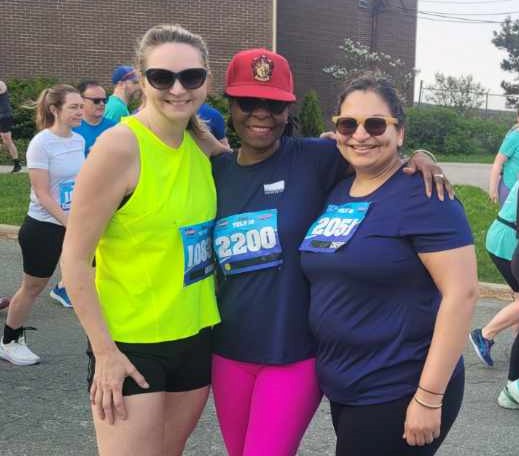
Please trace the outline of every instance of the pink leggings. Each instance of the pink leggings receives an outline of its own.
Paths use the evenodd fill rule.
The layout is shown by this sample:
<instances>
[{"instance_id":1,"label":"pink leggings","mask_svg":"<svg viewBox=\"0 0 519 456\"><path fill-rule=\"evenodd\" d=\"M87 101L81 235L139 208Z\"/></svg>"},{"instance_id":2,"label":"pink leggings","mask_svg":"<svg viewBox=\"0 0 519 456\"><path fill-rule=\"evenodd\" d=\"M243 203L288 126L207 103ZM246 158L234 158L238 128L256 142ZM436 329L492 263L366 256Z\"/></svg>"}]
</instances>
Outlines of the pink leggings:
<instances>
[{"instance_id":1,"label":"pink leggings","mask_svg":"<svg viewBox=\"0 0 519 456\"><path fill-rule=\"evenodd\" d=\"M212 376L212 385L218 419L229 456L294 456L305 431L320 402L322 395L318 385L314 358L286 365L267 365L248 363L231 360L217 355L213 355Z\"/></svg>"}]
</instances>

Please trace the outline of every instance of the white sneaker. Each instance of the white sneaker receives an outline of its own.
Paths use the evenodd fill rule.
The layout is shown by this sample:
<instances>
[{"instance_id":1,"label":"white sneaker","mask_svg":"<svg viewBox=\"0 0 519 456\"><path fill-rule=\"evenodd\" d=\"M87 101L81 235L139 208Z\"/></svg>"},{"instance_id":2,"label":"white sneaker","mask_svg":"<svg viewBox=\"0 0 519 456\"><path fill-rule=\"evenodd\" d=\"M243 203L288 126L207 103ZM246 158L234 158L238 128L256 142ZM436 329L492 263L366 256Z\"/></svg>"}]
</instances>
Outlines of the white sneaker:
<instances>
[{"instance_id":1,"label":"white sneaker","mask_svg":"<svg viewBox=\"0 0 519 456\"><path fill-rule=\"evenodd\" d=\"M498 397L497 401L499 405L500 406L507 409L519 409L519 404L511 395L507 384L500 393Z\"/></svg>"},{"instance_id":2,"label":"white sneaker","mask_svg":"<svg viewBox=\"0 0 519 456\"><path fill-rule=\"evenodd\" d=\"M38 363L41 358L31 351L26 344L24 336L22 334L16 341L12 341L8 344L4 344L3 341L0 341L0 357L16 365L32 365Z\"/></svg>"},{"instance_id":3,"label":"white sneaker","mask_svg":"<svg viewBox=\"0 0 519 456\"><path fill-rule=\"evenodd\" d=\"M519 404L519 380L515 380L513 381L507 381L507 385L506 387L510 396L514 399L515 402Z\"/></svg>"}]
</instances>

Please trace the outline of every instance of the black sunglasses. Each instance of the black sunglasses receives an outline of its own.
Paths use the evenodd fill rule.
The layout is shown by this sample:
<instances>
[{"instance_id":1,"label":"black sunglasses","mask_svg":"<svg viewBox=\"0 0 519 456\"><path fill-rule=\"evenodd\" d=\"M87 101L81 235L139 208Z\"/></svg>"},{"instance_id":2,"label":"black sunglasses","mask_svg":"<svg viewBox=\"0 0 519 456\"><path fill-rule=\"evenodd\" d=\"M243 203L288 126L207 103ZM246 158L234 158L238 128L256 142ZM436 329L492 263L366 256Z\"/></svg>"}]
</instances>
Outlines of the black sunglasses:
<instances>
[{"instance_id":1,"label":"black sunglasses","mask_svg":"<svg viewBox=\"0 0 519 456\"><path fill-rule=\"evenodd\" d=\"M398 125L398 118L381 116L379 117L370 117L362 118L333 116L331 121L336 125L336 129L341 135L349 136L353 135L360 124L370 136L380 136L387 130L387 124Z\"/></svg>"},{"instance_id":2,"label":"black sunglasses","mask_svg":"<svg viewBox=\"0 0 519 456\"><path fill-rule=\"evenodd\" d=\"M250 113L260 108L264 108L273 114L278 115L282 113L289 105L290 103L285 101L266 99L246 97L237 97L232 99L237 101L239 107L243 112Z\"/></svg>"},{"instance_id":3,"label":"black sunglasses","mask_svg":"<svg viewBox=\"0 0 519 456\"><path fill-rule=\"evenodd\" d=\"M101 102L104 104L108 103L107 102L107 98L100 98L83 96L83 98L91 101L96 105L100 104Z\"/></svg>"},{"instance_id":4,"label":"black sunglasses","mask_svg":"<svg viewBox=\"0 0 519 456\"><path fill-rule=\"evenodd\" d=\"M188 90L192 90L200 88L204 83L207 77L207 70L203 68L188 68L177 73L166 69L154 68L150 68L145 71L146 78L150 85L156 89L161 90L169 90L174 84L177 79L184 88Z\"/></svg>"}]
</instances>

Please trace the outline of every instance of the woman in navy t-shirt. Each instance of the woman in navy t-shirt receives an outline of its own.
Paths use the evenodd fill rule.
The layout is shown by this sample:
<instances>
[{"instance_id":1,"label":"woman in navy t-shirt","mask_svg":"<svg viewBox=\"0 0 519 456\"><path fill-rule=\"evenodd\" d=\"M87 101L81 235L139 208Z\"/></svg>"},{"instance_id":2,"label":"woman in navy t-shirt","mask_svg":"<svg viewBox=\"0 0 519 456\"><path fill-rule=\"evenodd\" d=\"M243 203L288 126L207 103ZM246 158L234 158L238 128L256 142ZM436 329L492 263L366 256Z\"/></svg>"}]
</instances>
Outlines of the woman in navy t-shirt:
<instances>
[{"instance_id":1,"label":"woman in navy t-shirt","mask_svg":"<svg viewBox=\"0 0 519 456\"><path fill-rule=\"evenodd\" d=\"M320 386L331 402L333 423L337 436L337 456L430 455L434 454L457 416L463 396L464 374L461 355L466 339L478 293L476 261L471 232L461 204L456 200L440 202L436 195L429 199L423 193L421 179L417 176L409 177L404 174L398 152L404 138L404 111L392 85L385 80L366 77L352 82L341 95L336 123L338 144L341 153L355 170L355 175L338 183L329 196L325 210L310 228L301 246L303 268L311 286L310 325L317 342L317 369Z\"/></svg>"}]
</instances>

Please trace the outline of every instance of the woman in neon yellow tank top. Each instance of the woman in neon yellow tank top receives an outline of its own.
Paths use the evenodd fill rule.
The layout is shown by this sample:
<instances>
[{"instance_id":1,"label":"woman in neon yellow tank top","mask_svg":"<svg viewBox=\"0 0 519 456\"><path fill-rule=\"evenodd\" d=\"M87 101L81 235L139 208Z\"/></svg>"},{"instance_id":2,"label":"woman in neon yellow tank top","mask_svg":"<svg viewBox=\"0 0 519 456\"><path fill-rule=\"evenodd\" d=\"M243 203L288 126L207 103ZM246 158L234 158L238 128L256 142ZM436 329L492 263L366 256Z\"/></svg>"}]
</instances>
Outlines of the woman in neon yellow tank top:
<instances>
[{"instance_id":1,"label":"woman in neon yellow tank top","mask_svg":"<svg viewBox=\"0 0 519 456\"><path fill-rule=\"evenodd\" d=\"M193 134L200 136L202 131L195 115L206 96L208 65L207 49L201 38L178 26L157 26L145 33L137 52L137 66L141 73L141 86L146 99L146 106L134 116L123 118L121 124L103 133L96 142L77 180L74 205L69 220L63 254L65 281L77 314L91 342L90 399L100 454L180 455L187 439L197 422L207 398L210 379L210 327L219 322L214 291L210 234L216 211L216 195L209 161L200 148L209 149L211 145L194 142ZM96 258L95 280L91 266L94 253Z\"/></svg>"}]
</instances>

